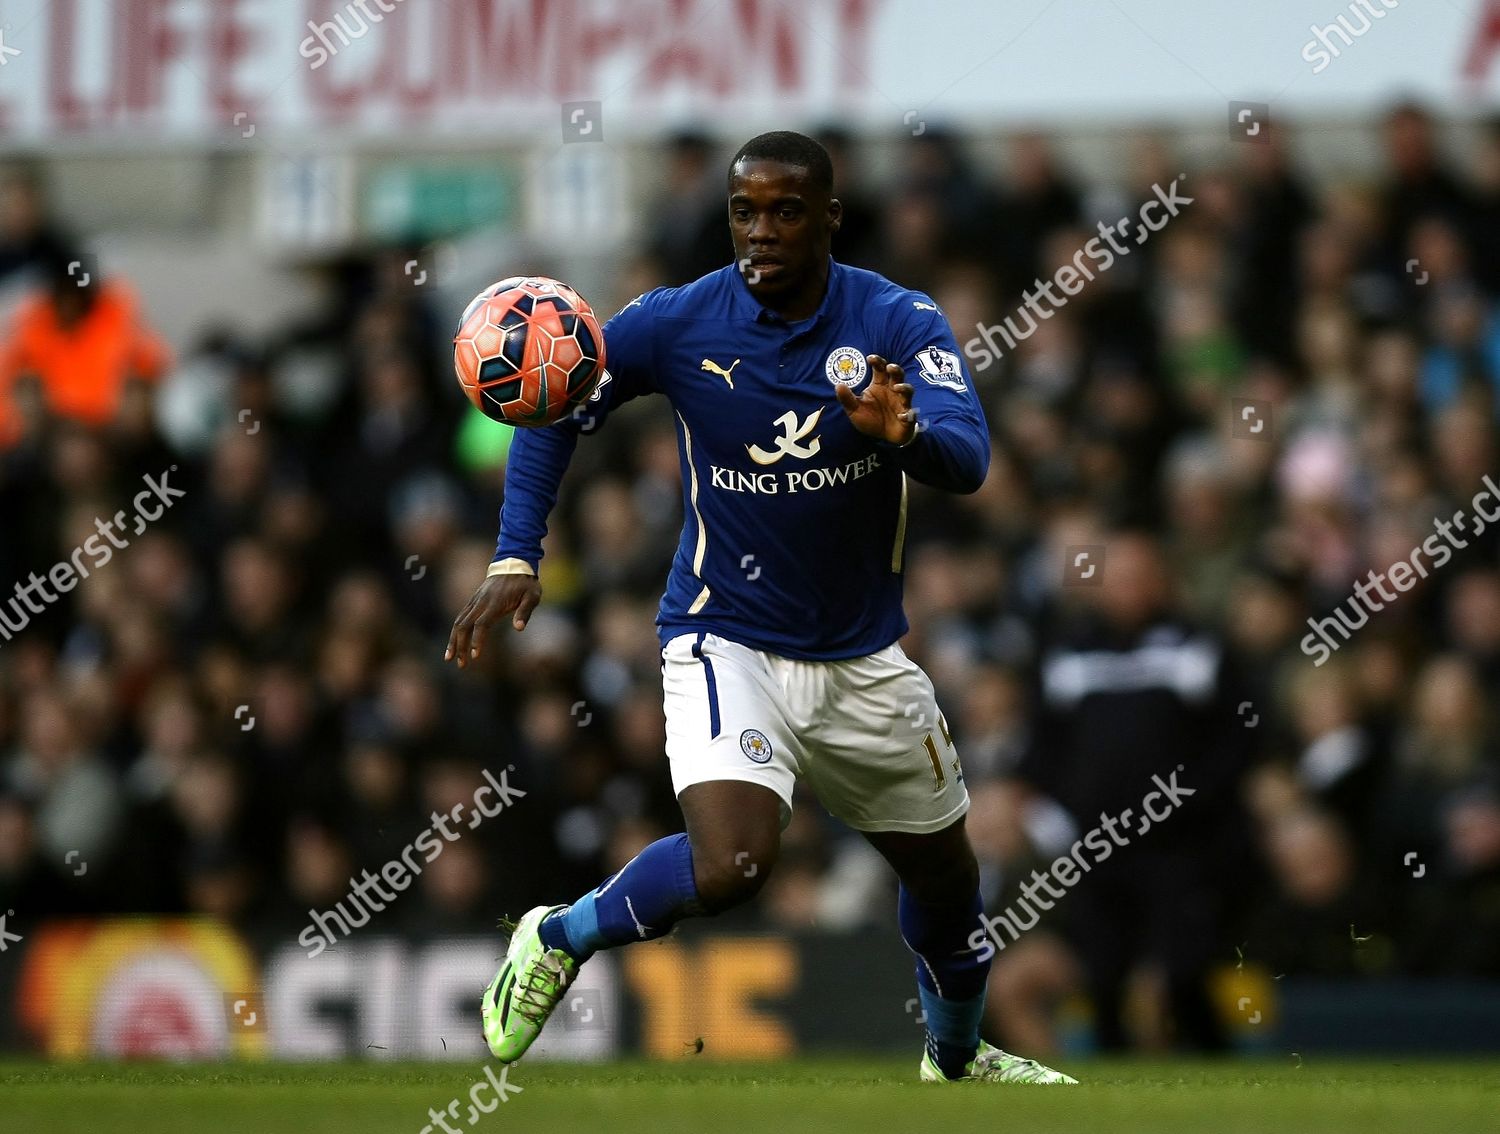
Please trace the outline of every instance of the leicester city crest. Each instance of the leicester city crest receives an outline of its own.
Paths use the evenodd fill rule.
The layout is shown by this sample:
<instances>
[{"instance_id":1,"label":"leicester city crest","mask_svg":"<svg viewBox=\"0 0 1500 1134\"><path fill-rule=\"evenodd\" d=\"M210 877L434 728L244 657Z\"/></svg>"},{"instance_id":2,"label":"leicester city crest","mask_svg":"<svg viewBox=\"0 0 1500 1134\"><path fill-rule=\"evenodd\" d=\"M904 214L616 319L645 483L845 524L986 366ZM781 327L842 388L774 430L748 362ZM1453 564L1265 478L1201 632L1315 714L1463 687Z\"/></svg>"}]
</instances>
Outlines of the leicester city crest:
<instances>
[{"instance_id":1,"label":"leicester city crest","mask_svg":"<svg viewBox=\"0 0 1500 1134\"><path fill-rule=\"evenodd\" d=\"M854 388L865 378L867 371L867 362L864 353L857 348L850 346L842 346L835 349L827 358L825 368L829 380L836 384Z\"/></svg>"},{"instance_id":2,"label":"leicester city crest","mask_svg":"<svg viewBox=\"0 0 1500 1134\"><path fill-rule=\"evenodd\" d=\"M771 743L764 733L755 729L747 729L741 733L740 744L743 752L751 761L760 764L768 763L772 757L773 751Z\"/></svg>"}]
</instances>

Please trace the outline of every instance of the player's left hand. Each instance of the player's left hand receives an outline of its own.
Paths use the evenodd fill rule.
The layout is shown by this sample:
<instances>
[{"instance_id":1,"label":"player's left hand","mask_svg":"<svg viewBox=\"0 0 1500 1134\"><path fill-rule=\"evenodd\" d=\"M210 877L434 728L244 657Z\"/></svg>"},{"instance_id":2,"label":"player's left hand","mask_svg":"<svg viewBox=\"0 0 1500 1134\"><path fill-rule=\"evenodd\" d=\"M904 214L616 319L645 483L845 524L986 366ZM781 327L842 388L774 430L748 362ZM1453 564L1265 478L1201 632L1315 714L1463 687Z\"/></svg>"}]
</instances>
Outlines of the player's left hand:
<instances>
[{"instance_id":1,"label":"player's left hand","mask_svg":"<svg viewBox=\"0 0 1500 1134\"><path fill-rule=\"evenodd\" d=\"M841 406L857 430L869 436L898 445L906 444L915 433L917 416L912 406L913 385L903 382L904 374L902 368L878 355L866 356L872 379L862 395L856 395L845 385L836 386L836 395Z\"/></svg>"}]
</instances>

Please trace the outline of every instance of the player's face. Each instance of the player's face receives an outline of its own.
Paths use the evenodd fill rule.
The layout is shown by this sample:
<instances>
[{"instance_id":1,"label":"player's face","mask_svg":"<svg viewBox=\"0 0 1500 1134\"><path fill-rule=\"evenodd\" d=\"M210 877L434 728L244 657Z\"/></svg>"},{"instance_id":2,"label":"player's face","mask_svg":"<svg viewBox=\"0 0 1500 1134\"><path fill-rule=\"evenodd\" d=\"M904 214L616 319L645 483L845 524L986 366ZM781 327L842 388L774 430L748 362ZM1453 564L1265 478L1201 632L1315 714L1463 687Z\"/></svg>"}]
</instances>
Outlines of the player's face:
<instances>
[{"instance_id":1,"label":"player's face","mask_svg":"<svg viewBox=\"0 0 1500 1134\"><path fill-rule=\"evenodd\" d=\"M754 296L773 309L804 299L803 293L815 288L814 306L820 297L833 234L840 222L840 202L807 184L806 169L774 161L743 161L735 167L730 185L729 218L736 259Z\"/></svg>"}]
</instances>

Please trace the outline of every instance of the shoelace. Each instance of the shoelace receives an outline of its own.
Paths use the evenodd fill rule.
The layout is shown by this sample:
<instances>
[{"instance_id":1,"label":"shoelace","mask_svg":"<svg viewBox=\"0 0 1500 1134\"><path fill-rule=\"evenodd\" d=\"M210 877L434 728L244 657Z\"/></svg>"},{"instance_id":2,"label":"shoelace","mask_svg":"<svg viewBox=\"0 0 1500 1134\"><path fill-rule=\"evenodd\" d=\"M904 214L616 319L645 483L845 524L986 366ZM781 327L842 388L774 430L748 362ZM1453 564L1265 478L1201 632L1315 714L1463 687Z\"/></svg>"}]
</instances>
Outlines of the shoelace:
<instances>
[{"instance_id":1,"label":"shoelace","mask_svg":"<svg viewBox=\"0 0 1500 1134\"><path fill-rule=\"evenodd\" d=\"M542 953L527 967L517 982L519 990L516 994L514 1008L516 1014L536 1025L542 1024L560 992L567 987L567 974L563 964L549 953Z\"/></svg>"}]
</instances>

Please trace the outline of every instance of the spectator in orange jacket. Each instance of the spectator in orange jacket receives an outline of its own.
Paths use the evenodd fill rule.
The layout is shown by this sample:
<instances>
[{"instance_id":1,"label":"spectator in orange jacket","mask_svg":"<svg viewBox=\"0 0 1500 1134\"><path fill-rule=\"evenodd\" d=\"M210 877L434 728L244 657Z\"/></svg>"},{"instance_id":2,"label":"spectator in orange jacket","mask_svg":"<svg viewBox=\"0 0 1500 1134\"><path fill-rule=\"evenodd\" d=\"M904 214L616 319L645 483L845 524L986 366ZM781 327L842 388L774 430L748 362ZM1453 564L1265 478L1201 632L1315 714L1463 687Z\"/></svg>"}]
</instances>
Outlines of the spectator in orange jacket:
<instances>
[{"instance_id":1,"label":"spectator in orange jacket","mask_svg":"<svg viewBox=\"0 0 1500 1134\"><path fill-rule=\"evenodd\" d=\"M22 302L0 346L0 448L10 447L27 431L21 396L28 382L34 382L48 413L96 428L110 424L115 418L129 381L156 381L170 365L170 352L164 341L143 321L133 291L121 281L94 278L77 255L58 255L50 265L44 290Z\"/></svg>"}]
</instances>

